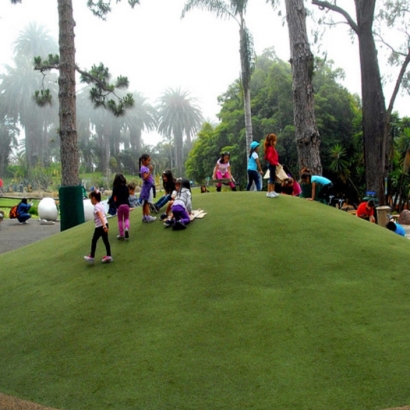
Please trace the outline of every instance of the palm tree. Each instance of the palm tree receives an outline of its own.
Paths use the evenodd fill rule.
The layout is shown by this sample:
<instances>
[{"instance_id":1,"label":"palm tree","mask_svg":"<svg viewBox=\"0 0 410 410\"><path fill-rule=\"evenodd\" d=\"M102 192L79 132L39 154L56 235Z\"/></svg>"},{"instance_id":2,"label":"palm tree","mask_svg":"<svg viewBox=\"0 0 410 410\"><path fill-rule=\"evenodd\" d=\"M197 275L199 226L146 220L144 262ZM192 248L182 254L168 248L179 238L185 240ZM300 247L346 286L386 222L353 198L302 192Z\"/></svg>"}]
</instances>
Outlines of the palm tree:
<instances>
[{"instance_id":1,"label":"palm tree","mask_svg":"<svg viewBox=\"0 0 410 410\"><path fill-rule=\"evenodd\" d=\"M5 65L6 73L0 76L1 81L0 91L3 95L8 118L20 123L25 132L25 144L27 164L29 168L35 166L37 162L42 166L47 150L45 145L50 125L58 120L56 108L50 107L43 109L39 108L32 99L35 91L45 87L49 88L56 95L56 77L52 76L46 79L39 73L34 71L34 65L33 60L36 55L45 55L56 51L57 45L45 28L32 23L25 28L14 43L14 66Z\"/></svg>"},{"instance_id":2,"label":"palm tree","mask_svg":"<svg viewBox=\"0 0 410 410\"><path fill-rule=\"evenodd\" d=\"M244 113L246 136L246 152L248 153L253 139L252 132L251 102L250 89L250 83L251 77L254 67L255 53L254 53L252 36L246 26L245 17L248 0L188 0L185 4L182 13L182 19L187 12L196 7L215 13L217 17L234 19L239 24L240 46L241 76L241 80L243 91Z\"/></svg>"},{"instance_id":3,"label":"palm tree","mask_svg":"<svg viewBox=\"0 0 410 410\"><path fill-rule=\"evenodd\" d=\"M27 164L30 169L38 163L42 164L44 159L43 156L44 149L43 144L43 137L51 123L59 120L54 107L40 108L33 100L34 92L42 87L45 81L40 73L34 71L32 60L32 56L18 56L14 58L15 67L8 65L5 66L5 74L0 75L1 84L0 91L3 94L6 114L10 119L14 119L15 123L19 123L25 132L25 144ZM51 90L55 89L55 80L48 78L49 84L47 85Z\"/></svg>"},{"instance_id":4,"label":"palm tree","mask_svg":"<svg viewBox=\"0 0 410 410\"><path fill-rule=\"evenodd\" d=\"M182 175L183 155L183 135L191 135L193 131L198 129L203 119L201 111L194 103L194 99L188 97L190 93L179 90L169 89L159 98L159 104L157 108L158 114L158 129L159 133L169 138L174 140L175 160L175 166L179 175Z\"/></svg>"},{"instance_id":5,"label":"palm tree","mask_svg":"<svg viewBox=\"0 0 410 410\"><path fill-rule=\"evenodd\" d=\"M5 174L6 168L8 164L10 155L12 151L12 149L17 147L17 135L19 134L19 130L16 126L13 121L11 121L4 115L0 115L0 176Z\"/></svg>"},{"instance_id":6,"label":"palm tree","mask_svg":"<svg viewBox=\"0 0 410 410\"><path fill-rule=\"evenodd\" d=\"M142 147L141 136L143 131L150 131L154 130L157 124L157 113L154 107L147 103L145 97L139 92L133 92L134 103L134 107L128 111L124 119L126 128L128 127L131 150L134 154L141 151Z\"/></svg>"}]
</instances>

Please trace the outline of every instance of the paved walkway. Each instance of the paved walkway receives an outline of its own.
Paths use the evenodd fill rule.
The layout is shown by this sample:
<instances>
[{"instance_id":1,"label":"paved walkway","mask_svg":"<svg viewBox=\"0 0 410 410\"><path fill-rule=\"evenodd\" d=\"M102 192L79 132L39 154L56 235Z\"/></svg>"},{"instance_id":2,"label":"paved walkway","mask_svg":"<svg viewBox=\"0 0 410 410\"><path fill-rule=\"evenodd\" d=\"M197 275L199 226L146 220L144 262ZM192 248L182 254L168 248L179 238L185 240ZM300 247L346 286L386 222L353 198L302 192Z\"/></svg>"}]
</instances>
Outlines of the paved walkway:
<instances>
[{"instance_id":1,"label":"paved walkway","mask_svg":"<svg viewBox=\"0 0 410 410\"><path fill-rule=\"evenodd\" d=\"M19 224L16 219L4 219L0 224L0 254L6 252L10 251L56 234L60 232L60 222L56 221L54 225L42 225L38 219L30 219L27 224Z\"/></svg>"}]
</instances>

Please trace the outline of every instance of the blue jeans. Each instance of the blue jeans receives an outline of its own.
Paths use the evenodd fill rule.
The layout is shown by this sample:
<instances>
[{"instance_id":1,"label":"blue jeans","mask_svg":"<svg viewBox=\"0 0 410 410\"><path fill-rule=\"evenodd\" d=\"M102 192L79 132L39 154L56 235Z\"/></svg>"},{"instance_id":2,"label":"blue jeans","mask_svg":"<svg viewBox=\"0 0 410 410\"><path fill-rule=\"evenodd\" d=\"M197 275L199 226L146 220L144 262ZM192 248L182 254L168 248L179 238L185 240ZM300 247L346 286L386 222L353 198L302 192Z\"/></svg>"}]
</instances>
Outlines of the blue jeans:
<instances>
[{"instance_id":1,"label":"blue jeans","mask_svg":"<svg viewBox=\"0 0 410 410\"><path fill-rule=\"evenodd\" d=\"M155 203L156 208L157 206L159 210L161 208L171 199L171 195L169 194L167 194L163 196Z\"/></svg>"},{"instance_id":2,"label":"blue jeans","mask_svg":"<svg viewBox=\"0 0 410 410\"><path fill-rule=\"evenodd\" d=\"M248 191L249 191L251 187L254 181L257 191L260 191L261 189L260 178L260 174L256 171L252 170L248 170L248 183L246 189Z\"/></svg>"},{"instance_id":3,"label":"blue jeans","mask_svg":"<svg viewBox=\"0 0 410 410\"><path fill-rule=\"evenodd\" d=\"M270 173L269 179L268 182L269 184L273 184L274 185L276 181L276 165L270 164L268 166Z\"/></svg>"}]
</instances>

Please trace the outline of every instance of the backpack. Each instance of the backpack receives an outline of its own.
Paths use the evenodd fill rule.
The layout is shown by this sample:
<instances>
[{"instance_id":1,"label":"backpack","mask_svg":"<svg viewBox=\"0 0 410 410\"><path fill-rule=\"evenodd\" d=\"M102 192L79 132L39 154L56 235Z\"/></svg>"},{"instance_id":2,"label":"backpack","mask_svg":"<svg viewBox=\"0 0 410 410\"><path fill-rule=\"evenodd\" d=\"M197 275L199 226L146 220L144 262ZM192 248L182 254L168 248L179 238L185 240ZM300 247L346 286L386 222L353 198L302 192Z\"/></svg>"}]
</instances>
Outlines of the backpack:
<instances>
[{"instance_id":1,"label":"backpack","mask_svg":"<svg viewBox=\"0 0 410 410\"><path fill-rule=\"evenodd\" d=\"M10 220L11 219L16 219L18 217L18 213L17 211L18 205L14 205L16 206L11 207L9 215Z\"/></svg>"}]
</instances>

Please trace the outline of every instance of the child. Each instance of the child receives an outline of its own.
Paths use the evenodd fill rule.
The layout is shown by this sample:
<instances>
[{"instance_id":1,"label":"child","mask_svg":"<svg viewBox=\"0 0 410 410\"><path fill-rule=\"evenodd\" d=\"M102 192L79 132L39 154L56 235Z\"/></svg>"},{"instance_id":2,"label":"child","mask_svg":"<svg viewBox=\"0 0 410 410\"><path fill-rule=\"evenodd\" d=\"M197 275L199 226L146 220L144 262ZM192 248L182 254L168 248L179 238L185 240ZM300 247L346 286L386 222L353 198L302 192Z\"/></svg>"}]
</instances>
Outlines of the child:
<instances>
[{"instance_id":1,"label":"child","mask_svg":"<svg viewBox=\"0 0 410 410\"><path fill-rule=\"evenodd\" d=\"M265 197L271 198L275 198L279 196L279 194L275 192L276 170L276 166L279 165L279 161L278 154L276 150L277 137L276 134L271 133L266 136L264 146L265 155L264 157L268 164L269 174L268 187L268 191Z\"/></svg>"},{"instance_id":2,"label":"child","mask_svg":"<svg viewBox=\"0 0 410 410\"><path fill-rule=\"evenodd\" d=\"M162 196L154 205L156 212L158 212L171 198L172 193L175 189L175 180L174 178L171 170L165 170L162 174L163 187L165 191L165 195Z\"/></svg>"},{"instance_id":3,"label":"child","mask_svg":"<svg viewBox=\"0 0 410 410\"><path fill-rule=\"evenodd\" d=\"M23 198L17 207L17 218L19 223L22 224L28 224L28 219L32 218L31 217L29 210L33 204L32 203L28 203L26 198Z\"/></svg>"},{"instance_id":4,"label":"child","mask_svg":"<svg viewBox=\"0 0 410 410\"><path fill-rule=\"evenodd\" d=\"M327 203L333 186L332 182L328 179L322 176L316 175L312 175L306 172L301 174L301 181L303 185L311 185L311 196L305 199L312 201L316 200L323 203ZM302 196L307 194L302 192Z\"/></svg>"},{"instance_id":5,"label":"child","mask_svg":"<svg viewBox=\"0 0 410 410\"><path fill-rule=\"evenodd\" d=\"M160 219L162 220L166 220L171 212L171 209L174 201L177 195L176 184L176 182L174 182L174 189L171 194L168 203L165 213L161 214Z\"/></svg>"},{"instance_id":6,"label":"child","mask_svg":"<svg viewBox=\"0 0 410 410\"><path fill-rule=\"evenodd\" d=\"M135 182L132 182L128 184L129 198L128 198L130 206L130 208L135 208L141 206L141 203L135 192L137 186Z\"/></svg>"},{"instance_id":7,"label":"child","mask_svg":"<svg viewBox=\"0 0 410 410\"><path fill-rule=\"evenodd\" d=\"M152 217L150 214L150 205L153 201L153 195L154 179L152 173L153 168L151 164L151 157L147 154L143 154L139 159L140 176L143 180L142 188L140 194L140 201L142 201L142 211L143 215L142 222L149 223L155 221L157 217Z\"/></svg>"},{"instance_id":8,"label":"child","mask_svg":"<svg viewBox=\"0 0 410 410\"><path fill-rule=\"evenodd\" d=\"M247 169L248 175L248 182L246 190L249 191L254 181L256 188L257 192L261 190L261 184L260 177L259 173L263 175L263 172L260 163L258 153L257 154L259 147L260 143L254 140L250 145L250 151L248 159L248 165Z\"/></svg>"},{"instance_id":9,"label":"child","mask_svg":"<svg viewBox=\"0 0 410 410\"><path fill-rule=\"evenodd\" d=\"M95 229L91 244L91 251L89 255L84 257L85 260L93 264L94 260L97 242L101 236L102 237L106 250L107 255L102 258L102 263L109 263L113 261L111 254L110 244L108 238L108 225L103 206L101 203L101 193L98 191L92 191L89 195L91 202L94 206L94 217Z\"/></svg>"},{"instance_id":10,"label":"child","mask_svg":"<svg viewBox=\"0 0 410 410\"><path fill-rule=\"evenodd\" d=\"M129 217L130 208L129 201L129 191L127 186L125 177L121 174L116 174L115 179L114 177L112 196L114 199L117 210L118 221L119 235L117 235L117 239L120 240L129 239L129 230L130 226Z\"/></svg>"},{"instance_id":11,"label":"child","mask_svg":"<svg viewBox=\"0 0 410 410\"><path fill-rule=\"evenodd\" d=\"M229 185L232 191L237 191L231 175L229 159L230 159L230 152L224 152L218 160L214 168L213 175L213 179L230 179ZM220 181L217 185L217 192L221 192L221 188L222 184Z\"/></svg>"},{"instance_id":12,"label":"child","mask_svg":"<svg viewBox=\"0 0 410 410\"><path fill-rule=\"evenodd\" d=\"M176 186L177 194L175 199L173 202L171 209L172 214L171 218L164 222L165 227L169 227L172 226L173 230L181 230L186 229L186 225L190 223L190 214L192 210L190 183L187 179L178 178L176 181Z\"/></svg>"},{"instance_id":13,"label":"child","mask_svg":"<svg viewBox=\"0 0 410 410\"><path fill-rule=\"evenodd\" d=\"M406 236L406 231L399 223L395 222L392 220L391 220L386 224L386 228L394 232L399 235L404 236Z\"/></svg>"},{"instance_id":14,"label":"child","mask_svg":"<svg viewBox=\"0 0 410 410\"><path fill-rule=\"evenodd\" d=\"M356 211L356 216L362 219L364 219L374 223L376 222L374 216L375 204L374 200L367 200L369 201L365 201L361 202Z\"/></svg>"},{"instance_id":15,"label":"child","mask_svg":"<svg viewBox=\"0 0 410 410\"><path fill-rule=\"evenodd\" d=\"M287 174L288 178L287 178L282 182L281 191L283 193L287 195L298 196L300 195L302 191L300 186L298 182L294 179L287 165L283 165L283 169L286 174Z\"/></svg>"}]
</instances>

